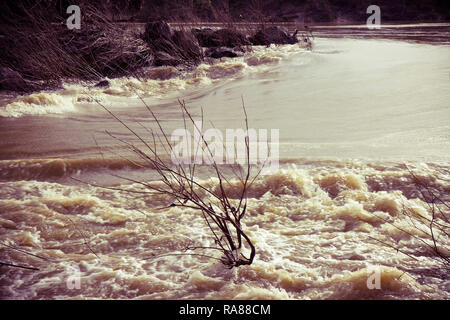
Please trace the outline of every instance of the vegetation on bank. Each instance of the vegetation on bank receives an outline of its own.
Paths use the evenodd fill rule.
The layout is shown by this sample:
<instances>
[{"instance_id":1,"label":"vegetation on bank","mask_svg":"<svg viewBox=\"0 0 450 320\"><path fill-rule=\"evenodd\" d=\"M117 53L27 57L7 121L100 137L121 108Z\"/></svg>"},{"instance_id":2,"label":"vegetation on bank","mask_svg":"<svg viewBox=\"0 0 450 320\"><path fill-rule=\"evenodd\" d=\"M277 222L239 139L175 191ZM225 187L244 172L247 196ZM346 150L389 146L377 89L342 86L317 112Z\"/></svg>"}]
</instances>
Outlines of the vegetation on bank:
<instances>
[{"instance_id":1,"label":"vegetation on bank","mask_svg":"<svg viewBox=\"0 0 450 320\"><path fill-rule=\"evenodd\" d=\"M22 5L6 6L2 12L4 24L0 36L0 90L26 92L58 87L64 79L100 80L105 77L144 76L140 72L144 67L170 65L191 67L203 61L205 57L215 58L240 56L250 45L291 44L298 42L296 34L291 35L285 30L275 26L267 27L263 24L259 25L256 30L247 30L250 34L235 27L231 22L226 29L214 30L210 29L174 30L166 22L159 20L148 22L143 33L113 22L109 14L88 2L80 3L82 15L82 28L69 30L66 25L67 14L61 10L56 10L52 1L41 1L33 7Z\"/></svg>"},{"instance_id":2,"label":"vegetation on bank","mask_svg":"<svg viewBox=\"0 0 450 320\"><path fill-rule=\"evenodd\" d=\"M348 21L365 21L367 17L366 8L372 3L368 0L354 0L350 1L332 0L140 0L93 1L81 0L24 0L20 1L4 1L0 5L0 89L25 92L58 87L63 79L73 78L78 79L99 80L105 77L134 75L144 67L155 65L196 65L206 57L218 58L239 56L249 45L259 45L295 43L298 39L294 35L275 27L268 28L266 22L294 21L301 25L317 22L338 23ZM381 0L376 3L381 7L383 21L450 21L450 10L445 1L435 0L394 2ZM147 26L144 35L116 22L132 22L164 21L171 22L221 22L228 29L219 31L207 30L172 30L167 26ZM67 7L74 4L80 5L82 14L82 29L69 30L65 23L69 16L66 12ZM250 26L244 31L246 22Z\"/></svg>"},{"instance_id":3,"label":"vegetation on bank","mask_svg":"<svg viewBox=\"0 0 450 320\"><path fill-rule=\"evenodd\" d=\"M18 91L31 91L58 86L63 79L72 78L93 80L108 76L122 75L136 70L143 66L147 65L151 56L151 52L143 40L110 21L103 13L93 6L87 5L83 6L83 27L78 30L69 30L64 22L67 16L51 10L43 3L31 8L22 6L20 12L11 11L5 18L6 23L1 29L3 33L0 37L0 72L3 79L0 83L0 89Z\"/></svg>"}]
</instances>

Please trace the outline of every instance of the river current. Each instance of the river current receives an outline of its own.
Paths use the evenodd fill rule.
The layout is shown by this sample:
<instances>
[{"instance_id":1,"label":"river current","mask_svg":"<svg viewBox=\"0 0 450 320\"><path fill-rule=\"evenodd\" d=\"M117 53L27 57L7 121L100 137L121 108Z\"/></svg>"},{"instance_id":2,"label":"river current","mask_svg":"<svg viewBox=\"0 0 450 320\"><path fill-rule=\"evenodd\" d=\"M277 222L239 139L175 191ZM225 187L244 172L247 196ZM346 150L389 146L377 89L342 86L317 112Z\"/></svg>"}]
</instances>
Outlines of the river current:
<instances>
[{"instance_id":1,"label":"river current","mask_svg":"<svg viewBox=\"0 0 450 320\"><path fill-rule=\"evenodd\" d=\"M66 82L63 89L20 96L2 95L0 101L0 262L36 267L40 270L0 267L0 297L4 299L65 299L69 298L114 299L450 299L449 274L429 250L427 236L404 212L430 216L429 204L421 198L412 171L447 204L450 198L450 65L449 24L435 26L393 26L383 30L383 37L331 29L317 31L312 51L297 45L256 47L242 57L201 64L196 69L181 72L171 67L148 69L149 78L145 80L134 77L110 79L110 87L94 87L92 83ZM148 129L156 129L156 123L141 99L150 106L169 133L184 126L178 100L184 100L192 116L214 125L219 130L244 127L242 103L248 115L250 129L279 129L279 171L259 176L249 191L248 214L242 224L257 248L254 264L229 270L213 259L194 255L170 255L181 253L192 243L207 246L214 242L200 212L188 208L168 207L173 199L167 197L135 193L144 191L142 185L124 180L121 176L143 181L159 179L151 168L134 165L123 144L112 136L135 143L140 142L103 108L99 102L149 140ZM211 167L202 166L198 180L215 193L218 187ZM226 191L233 199L243 187L232 180ZM370 288L367 280L376 272L380 277L380 288ZM450 238L441 239L443 254L450 255ZM67 284L75 273L79 278L79 288Z\"/></svg>"}]
</instances>

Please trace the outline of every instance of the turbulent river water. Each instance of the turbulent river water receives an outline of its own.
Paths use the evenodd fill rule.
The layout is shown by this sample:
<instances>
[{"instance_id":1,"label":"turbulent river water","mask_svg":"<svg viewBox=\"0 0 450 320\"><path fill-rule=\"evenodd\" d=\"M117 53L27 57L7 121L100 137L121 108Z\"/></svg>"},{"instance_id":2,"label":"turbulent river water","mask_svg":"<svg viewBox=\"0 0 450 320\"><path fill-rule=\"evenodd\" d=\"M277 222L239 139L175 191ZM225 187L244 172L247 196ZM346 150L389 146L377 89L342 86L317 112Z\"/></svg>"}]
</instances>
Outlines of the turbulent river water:
<instances>
[{"instance_id":1,"label":"turbulent river water","mask_svg":"<svg viewBox=\"0 0 450 320\"><path fill-rule=\"evenodd\" d=\"M421 197L410 171L432 188L447 205L450 198L449 154L450 150L450 67L449 24L436 26L398 26L383 30L383 37L372 37L367 34L328 30L318 33L311 52L297 45L259 47L239 58L216 61L181 73L170 66L148 70L151 79L126 78L110 79L110 87L93 87L91 83L65 83L64 89L21 96L0 96L0 262L38 268L32 270L0 266L0 297L28 299L104 298L179 299L421 299L450 298L449 273L428 249L429 239L404 211L429 217L429 206ZM249 192L248 213L242 224L257 248L254 264L229 270L213 259L192 255L177 255L192 243L205 246L214 244L210 232L198 211L176 207L166 208L174 200L167 197L134 193L144 191L141 185L123 180L118 175L138 180L158 180L154 171L131 164L123 144L110 135L138 143L135 137L97 103L101 103L145 137L150 138L144 127L156 130L156 125L140 97L150 106L168 132L183 127L178 100L183 98L194 117L213 122L216 129L244 128L242 102L244 101L251 129L279 129L280 171L258 177ZM198 180L210 190L218 191L211 167L203 166ZM371 289L367 284L372 274L379 275L380 288ZM441 240L441 253L450 254L449 236ZM241 187L236 181L226 190L233 199ZM79 277L79 287L68 285L74 275Z\"/></svg>"}]
</instances>

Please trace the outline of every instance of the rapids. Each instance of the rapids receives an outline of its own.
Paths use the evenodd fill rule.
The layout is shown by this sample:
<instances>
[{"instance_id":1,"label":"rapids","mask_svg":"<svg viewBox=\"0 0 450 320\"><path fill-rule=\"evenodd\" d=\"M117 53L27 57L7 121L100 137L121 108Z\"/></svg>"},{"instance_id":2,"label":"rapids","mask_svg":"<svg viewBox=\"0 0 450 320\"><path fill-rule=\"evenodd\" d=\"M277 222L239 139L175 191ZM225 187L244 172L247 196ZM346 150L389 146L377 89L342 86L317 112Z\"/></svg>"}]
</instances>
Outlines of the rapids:
<instances>
[{"instance_id":1,"label":"rapids","mask_svg":"<svg viewBox=\"0 0 450 320\"><path fill-rule=\"evenodd\" d=\"M414 214L428 216L429 203L422 201L409 169L429 185L445 203L450 200L449 156L450 152L450 50L447 24L436 28L402 26L387 28L381 38L358 34L353 40L345 31L324 29L318 32L312 51L293 45L255 49L242 57L201 64L195 69L181 71L171 67L148 69L149 79L128 78L112 79L108 88L93 87L93 83L66 82L63 89L20 96L2 95L0 101L0 261L39 268L35 271L0 266L0 298L5 299L128 299L450 299L449 274L427 249L422 240L426 238L404 213L405 208ZM170 208L171 198L145 194L141 185L123 180L118 176L160 182L151 167L131 164L124 146L107 134L105 129L130 142L137 139L98 105L99 101L145 136L147 131L140 127L155 128L155 124L139 97L153 109L168 132L183 126L177 99L184 99L194 117L202 115L220 130L243 127L242 99L245 104L251 129L280 129L280 171L257 178L249 193L248 214L242 224L257 248L255 263L228 271L214 259L199 256L175 255L191 245L213 246L213 240L200 214L192 209ZM214 192L219 192L212 168L204 165L199 171L199 181ZM369 289L367 281L374 271L379 272L381 289ZM226 191L232 199L239 195L241 187L235 180ZM67 285L74 272L80 277L79 289ZM443 254L450 254L450 239L443 240ZM431 34L433 41L423 41Z\"/></svg>"}]
</instances>

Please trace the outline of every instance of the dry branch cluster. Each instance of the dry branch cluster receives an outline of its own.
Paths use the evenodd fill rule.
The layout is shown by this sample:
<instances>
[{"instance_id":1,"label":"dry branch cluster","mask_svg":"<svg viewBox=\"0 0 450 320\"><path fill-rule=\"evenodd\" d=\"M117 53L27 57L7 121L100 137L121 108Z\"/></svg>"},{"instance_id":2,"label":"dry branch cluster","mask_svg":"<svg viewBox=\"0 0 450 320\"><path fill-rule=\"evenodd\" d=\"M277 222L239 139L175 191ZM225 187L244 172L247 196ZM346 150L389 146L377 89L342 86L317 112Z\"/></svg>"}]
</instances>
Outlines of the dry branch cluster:
<instances>
[{"instance_id":1,"label":"dry branch cluster","mask_svg":"<svg viewBox=\"0 0 450 320\"><path fill-rule=\"evenodd\" d=\"M408 219L411 226L420 232L424 237L421 241L428 252L430 252L450 273L450 205L449 201L442 196L441 191L413 172L412 170L408 169L417 190L419 199L426 204L427 210L427 214L422 214L403 204L402 214ZM447 176L450 174L448 170L443 169L441 173Z\"/></svg>"},{"instance_id":2,"label":"dry branch cluster","mask_svg":"<svg viewBox=\"0 0 450 320\"><path fill-rule=\"evenodd\" d=\"M412 183L412 188L408 192L408 198L421 200L419 201L425 205L425 210L418 209L413 203L401 200L401 209L398 215L394 219L388 220L378 216L376 217L390 225L401 234L405 235L415 243L414 247L407 247L399 243L395 238L386 237L384 240L372 238L382 244L408 256L416 261L419 256L428 256L436 261L439 268L435 275L447 280L450 276L450 205L448 194L429 180L446 179L450 174L449 170L442 168L438 169L434 172L428 172L425 174L419 174L406 166L409 176L408 182Z\"/></svg>"},{"instance_id":3,"label":"dry branch cluster","mask_svg":"<svg viewBox=\"0 0 450 320\"><path fill-rule=\"evenodd\" d=\"M153 194L169 196L173 201L168 207L179 207L197 210L201 213L214 241L215 247L205 246L189 247L185 250L214 250L223 253L220 258L209 255L197 254L219 260L228 268L238 267L242 265L250 265L255 258L256 250L254 245L242 226L242 220L247 212L247 202L248 190L264 168L265 162L256 166L250 164L250 145L248 133L248 120L244 104L245 125L247 133L245 137L246 161L244 165L237 164L232 167L232 174L224 174L225 170L217 164L208 142L203 135L203 128L199 128L184 102L180 100L181 114L185 129L191 124L200 135L197 153L201 149L205 151L212 162L211 164L218 186L215 192L197 178L197 167L195 163L177 163L168 159L163 155L172 154L173 148L170 138L157 116L146 102L141 99L157 126L157 131L145 128L149 136L147 139L130 125L119 118L100 102L96 101L129 132L136 138L137 144L124 140L108 132L109 135L122 143L134 153L140 163L144 163L146 168L150 167L158 173L159 179L163 185L145 181L140 181L124 177L119 177L129 182L136 183L148 189ZM236 178L241 188L239 196L232 199L226 190L230 190L232 186L236 186ZM133 159L127 158L131 162L138 165Z\"/></svg>"}]
</instances>

